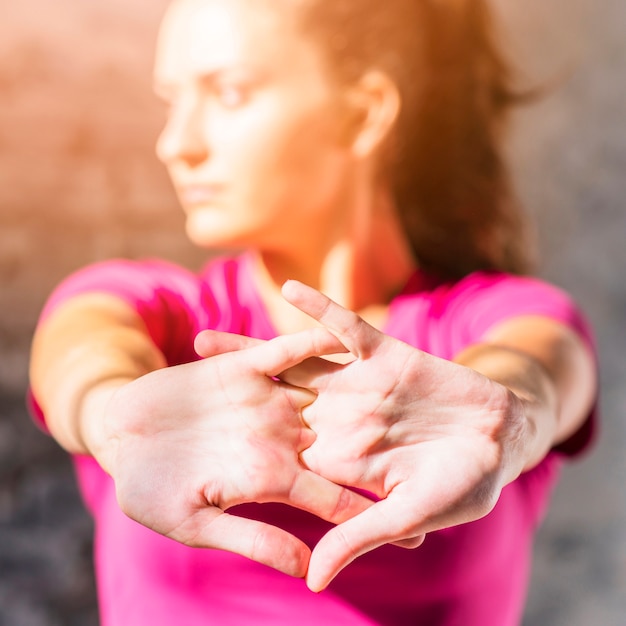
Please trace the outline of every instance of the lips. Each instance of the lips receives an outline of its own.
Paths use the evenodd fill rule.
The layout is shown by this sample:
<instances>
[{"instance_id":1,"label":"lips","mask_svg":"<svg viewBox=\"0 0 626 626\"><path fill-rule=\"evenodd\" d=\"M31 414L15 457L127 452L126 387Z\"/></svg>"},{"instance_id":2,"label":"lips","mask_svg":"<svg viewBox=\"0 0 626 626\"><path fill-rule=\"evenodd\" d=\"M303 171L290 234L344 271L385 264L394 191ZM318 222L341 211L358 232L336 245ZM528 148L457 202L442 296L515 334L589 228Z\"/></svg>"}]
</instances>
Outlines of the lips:
<instances>
[{"instance_id":1,"label":"lips","mask_svg":"<svg viewBox=\"0 0 626 626\"><path fill-rule=\"evenodd\" d=\"M215 202L224 193L225 185L217 184L202 184L200 185L191 185L183 186L178 189L179 196L183 204L190 206Z\"/></svg>"}]
</instances>

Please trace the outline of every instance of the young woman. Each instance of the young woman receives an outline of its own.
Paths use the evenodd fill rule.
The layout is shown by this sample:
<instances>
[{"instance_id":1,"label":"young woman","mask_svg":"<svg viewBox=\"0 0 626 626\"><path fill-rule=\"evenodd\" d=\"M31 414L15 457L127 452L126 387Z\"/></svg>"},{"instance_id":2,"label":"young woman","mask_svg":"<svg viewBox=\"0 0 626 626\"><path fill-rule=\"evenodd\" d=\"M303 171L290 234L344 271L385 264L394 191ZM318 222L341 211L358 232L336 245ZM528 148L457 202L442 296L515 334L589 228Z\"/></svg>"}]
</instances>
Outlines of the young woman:
<instances>
[{"instance_id":1,"label":"young woman","mask_svg":"<svg viewBox=\"0 0 626 626\"><path fill-rule=\"evenodd\" d=\"M75 457L80 485L96 523L96 563L103 625L346 624L513 625L522 613L532 537L544 509L563 454L580 452L588 440L597 381L589 331L570 298L554 287L525 275L524 220L513 202L500 153L501 126L512 98L505 68L492 42L486 6L479 0L173 0L164 20L156 58L155 86L170 108L157 151L170 173L186 215L188 236L198 246L233 250L233 254L212 259L198 275L164 262L109 261L84 269L66 280L48 300L33 344L31 389L51 434Z\"/></svg>"}]
</instances>

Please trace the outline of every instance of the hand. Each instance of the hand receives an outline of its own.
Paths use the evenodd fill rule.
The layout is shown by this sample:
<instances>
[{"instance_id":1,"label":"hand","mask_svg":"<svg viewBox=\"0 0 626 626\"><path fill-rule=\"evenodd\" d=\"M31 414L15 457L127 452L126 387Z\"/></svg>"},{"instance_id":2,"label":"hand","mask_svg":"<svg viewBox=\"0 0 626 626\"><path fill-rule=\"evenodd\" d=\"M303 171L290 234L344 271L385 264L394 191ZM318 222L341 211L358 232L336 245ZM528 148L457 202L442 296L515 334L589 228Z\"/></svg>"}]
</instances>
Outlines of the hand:
<instances>
[{"instance_id":1,"label":"hand","mask_svg":"<svg viewBox=\"0 0 626 626\"><path fill-rule=\"evenodd\" d=\"M164 535L191 546L233 551L297 577L305 575L311 551L299 539L274 526L224 513L227 508L245 502L283 502L305 510L337 524L369 507L372 502L302 467L298 455L314 442L315 434L301 421L301 409L316 397L312 393L276 380L274 376L304 359L337 348L336 338L319 328L189 364L157 370L119 388L107 405L105 437L95 447L95 456L115 480L118 501L123 511L136 521Z\"/></svg>"},{"instance_id":2,"label":"hand","mask_svg":"<svg viewBox=\"0 0 626 626\"><path fill-rule=\"evenodd\" d=\"M419 538L428 532L474 520L487 514L496 503L502 487L522 471L521 450L525 435L525 421L521 403L508 389L470 369L426 354L382 333L316 291L292 280L282 288L286 299L334 333L356 359L344 366L318 359L309 360L282 373L280 377L291 384L312 389L319 397L302 411L305 420L318 436L314 443L300 454L308 468L333 482L372 491L380 500L376 504L328 532L314 549L307 574L307 583L312 590L322 590L342 568L360 555L387 542L419 543Z\"/></svg>"}]
</instances>

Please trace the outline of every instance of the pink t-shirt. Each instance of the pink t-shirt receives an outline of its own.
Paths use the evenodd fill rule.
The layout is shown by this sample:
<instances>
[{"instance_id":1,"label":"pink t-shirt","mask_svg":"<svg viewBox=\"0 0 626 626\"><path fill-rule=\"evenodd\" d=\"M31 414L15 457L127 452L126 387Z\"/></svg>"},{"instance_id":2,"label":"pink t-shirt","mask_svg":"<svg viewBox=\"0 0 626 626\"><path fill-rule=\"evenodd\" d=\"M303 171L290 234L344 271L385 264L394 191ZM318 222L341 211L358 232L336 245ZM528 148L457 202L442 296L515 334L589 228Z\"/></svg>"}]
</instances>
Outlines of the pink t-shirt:
<instances>
[{"instance_id":1,"label":"pink t-shirt","mask_svg":"<svg viewBox=\"0 0 626 626\"><path fill-rule=\"evenodd\" d=\"M96 523L95 556L102 626L243 625L293 626L336 625L512 626L519 623L525 599L532 540L558 474L562 454L575 454L590 442L592 417L578 433L541 463L505 488L494 510L482 520L430 534L421 548L410 551L387 545L362 556L344 570L324 593L312 594L301 579L295 579L229 552L189 548L156 534L127 518L117 507L113 482L89 457L75 457L79 486ZM130 303L145 321L149 332L171 365L196 360L192 341L199 330L210 328L269 339L277 335L250 278L249 256L214 260L198 275L163 261L109 261L83 269L62 283L49 300L42 316L73 295L90 291L111 293ZM418 271L391 304L385 332L434 355L450 360L466 346L479 341L494 324L518 315L543 315L569 325L594 349L587 325L567 295L540 280L491 272L475 273L455 283L442 283ZM281 526L313 546L330 525L309 514L280 504L250 504L232 508L234 512Z\"/></svg>"}]
</instances>

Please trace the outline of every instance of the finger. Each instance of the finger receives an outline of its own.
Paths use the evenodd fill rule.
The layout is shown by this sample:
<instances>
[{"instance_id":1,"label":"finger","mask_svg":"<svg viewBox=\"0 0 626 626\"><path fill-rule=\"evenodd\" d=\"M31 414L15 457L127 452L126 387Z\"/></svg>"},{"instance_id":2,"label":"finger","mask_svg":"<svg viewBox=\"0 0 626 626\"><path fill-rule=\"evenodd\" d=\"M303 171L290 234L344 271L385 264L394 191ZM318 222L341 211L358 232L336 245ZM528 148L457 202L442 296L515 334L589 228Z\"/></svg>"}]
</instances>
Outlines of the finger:
<instances>
[{"instance_id":1,"label":"finger","mask_svg":"<svg viewBox=\"0 0 626 626\"><path fill-rule=\"evenodd\" d=\"M197 513L193 517L193 527L201 526L192 541L184 542L195 547L219 549L235 553L271 567L294 577L304 577L306 572L311 551L302 541L289 533L272 525L226 513L213 506Z\"/></svg>"},{"instance_id":2,"label":"finger","mask_svg":"<svg viewBox=\"0 0 626 626\"><path fill-rule=\"evenodd\" d=\"M392 542L392 545L406 549L414 549L420 546L424 543L426 535L425 534L421 534L409 539L405 539Z\"/></svg>"},{"instance_id":3,"label":"finger","mask_svg":"<svg viewBox=\"0 0 626 626\"><path fill-rule=\"evenodd\" d=\"M277 385L281 385L284 392L287 396L291 405L296 411L300 411L300 418L302 419L303 425L307 425L302 414L302 410L307 406L313 403L318 394L311 390L299 387L295 387L281 381L276 383Z\"/></svg>"},{"instance_id":4,"label":"finger","mask_svg":"<svg viewBox=\"0 0 626 626\"><path fill-rule=\"evenodd\" d=\"M269 376L278 376L282 372L301 363L309 358L345 351L343 346L333 334L322 328L316 328L278 337L250 349L249 355L254 368Z\"/></svg>"},{"instance_id":5,"label":"finger","mask_svg":"<svg viewBox=\"0 0 626 626\"><path fill-rule=\"evenodd\" d=\"M287 503L309 512L325 520L335 524L339 524L361 513L373 505L373 501L345 487L336 484L308 470L303 469L297 476L289 496Z\"/></svg>"},{"instance_id":6,"label":"finger","mask_svg":"<svg viewBox=\"0 0 626 626\"><path fill-rule=\"evenodd\" d=\"M343 368L345 365L326 360L325 358L312 357L303 361L299 364L284 371L277 375L279 379L293 386L307 388L318 391L325 387L325 383L329 376Z\"/></svg>"},{"instance_id":7,"label":"finger","mask_svg":"<svg viewBox=\"0 0 626 626\"><path fill-rule=\"evenodd\" d=\"M384 336L355 313L344 308L320 292L295 280L289 280L282 286L282 295L289 302L323 325L336 335L352 354L360 358L367 358L377 347Z\"/></svg>"},{"instance_id":8,"label":"finger","mask_svg":"<svg viewBox=\"0 0 626 626\"><path fill-rule=\"evenodd\" d=\"M413 523L408 527L402 520L402 516L391 499L387 498L376 503L362 513L330 530L318 543L312 552L307 575L307 584L312 591L320 591L326 587L339 572L356 558L384 544L413 539L423 533Z\"/></svg>"},{"instance_id":9,"label":"finger","mask_svg":"<svg viewBox=\"0 0 626 626\"><path fill-rule=\"evenodd\" d=\"M206 358L229 352L242 350L261 345L266 341L232 333L209 330L199 332L194 341L194 349L199 356ZM315 394L304 389L294 389L289 392L292 397L292 402L294 406L303 407L313 402L315 398ZM284 382L293 386L294 384L284 378L282 372L278 377ZM300 376L301 380L306 383L309 377L304 376ZM329 339L333 345L337 340L333 337ZM294 386L308 387L308 385L304 384ZM297 368L290 368L292 372ZM295 379L295 374L290 377ZM306 364L306 360L302 365Z\"/></svg>"},{"instance_id":10,"label":"finger","mask_svg":"<svg viewBox=\"0 0 626 626\"><path fill-rule=\"evenodd\" d=\"M206 358L228 352L232 352L262 344L263 340L252 338L237 334L210 330L203 330L195 337L194 344L194 348L197 354L201 357Z\"/></svg>"}]
</instances>

